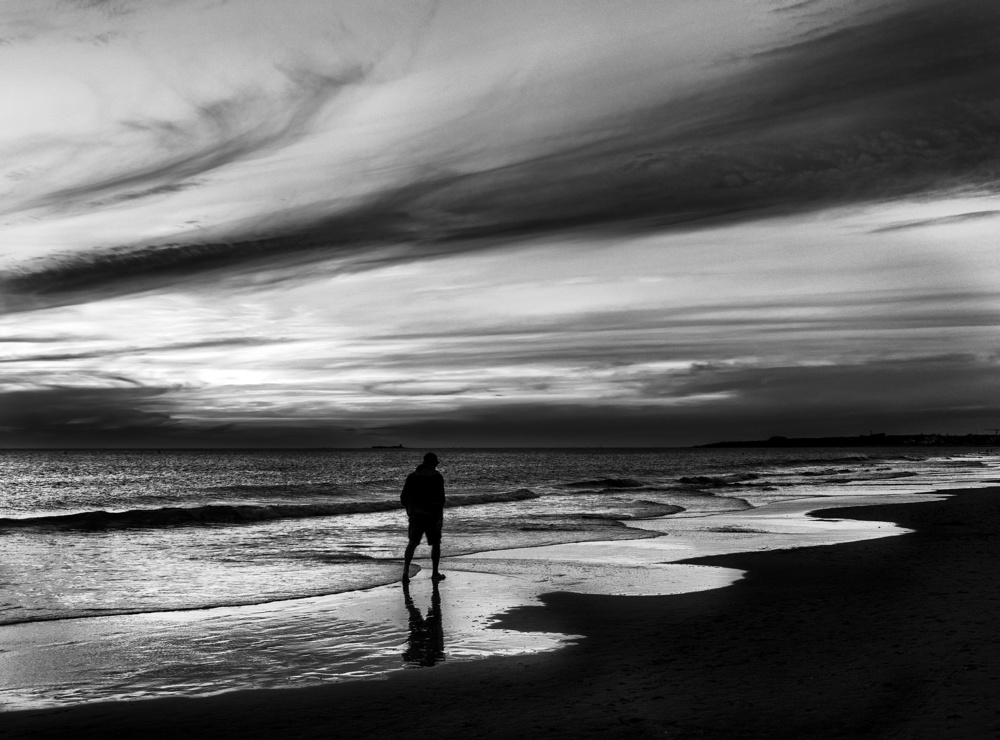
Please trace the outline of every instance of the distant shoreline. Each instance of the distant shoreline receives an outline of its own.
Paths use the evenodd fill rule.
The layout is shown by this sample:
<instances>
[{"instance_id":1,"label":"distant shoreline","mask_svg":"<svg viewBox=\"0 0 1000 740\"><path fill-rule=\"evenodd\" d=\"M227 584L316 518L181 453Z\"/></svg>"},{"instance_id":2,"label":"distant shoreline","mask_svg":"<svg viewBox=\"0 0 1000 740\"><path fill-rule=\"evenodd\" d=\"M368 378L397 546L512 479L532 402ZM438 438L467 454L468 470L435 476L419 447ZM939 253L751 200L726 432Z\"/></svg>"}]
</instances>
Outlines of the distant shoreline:
<instances>
[{"instance_id":1,"label":"distant shoreline","mask_svg":"<svg viewBox=\"0 0 1000 740\"><path fill-rule=\"evenodd\" d=\"M764 448L826 447L897 447L901 446L938 447L994 447L1000 445L1000 440L996 435L974 434L961 435L923 434L893 435L879 433L870 435L808 438L792 438L781 436L774 436L766 440L746 441L726 441L697 445L696 448L720 448L741 447Z\"/></svg>"}]
</instances>

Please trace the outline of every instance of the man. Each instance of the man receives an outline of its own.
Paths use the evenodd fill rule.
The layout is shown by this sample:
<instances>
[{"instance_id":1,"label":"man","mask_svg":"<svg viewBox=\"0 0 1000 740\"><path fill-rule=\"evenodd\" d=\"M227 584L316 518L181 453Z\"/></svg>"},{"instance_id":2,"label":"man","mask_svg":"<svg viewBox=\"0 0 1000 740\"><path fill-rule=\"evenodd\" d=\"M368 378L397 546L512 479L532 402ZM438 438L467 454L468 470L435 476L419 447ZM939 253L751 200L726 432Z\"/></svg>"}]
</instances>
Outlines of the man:
<instances>
[{"instance_id":1,"label":"man","mask_svg":"<svg viewBox=\"0 0 1000 740\"><path fill-rule=\"evenodd\" d=\"M438 458L432 451L424 454L423 463L407 476L400 498L402 504L406 509L409 521L408 528L408 544L405 551L404 560L403 584L409 583L409 568L415 551L424 535L431 549L432 569L432 580L436 582L446 578L439 571L440 548L445 498L443 477L437 472Z\"/></svg>"}]
</instances>

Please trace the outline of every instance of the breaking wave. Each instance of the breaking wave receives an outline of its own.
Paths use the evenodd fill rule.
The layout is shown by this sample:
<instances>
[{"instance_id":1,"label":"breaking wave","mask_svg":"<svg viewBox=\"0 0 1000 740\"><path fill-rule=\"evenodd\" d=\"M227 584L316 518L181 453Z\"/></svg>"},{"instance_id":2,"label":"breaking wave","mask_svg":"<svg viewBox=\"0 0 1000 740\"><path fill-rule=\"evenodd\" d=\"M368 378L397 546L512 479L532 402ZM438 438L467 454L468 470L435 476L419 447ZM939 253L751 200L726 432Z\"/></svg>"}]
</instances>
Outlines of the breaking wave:
<instances>
[{"instance_id":1,"label":"breaking wave","mask_svg":"<svg viewBox=\"0 0 1000 740\"><path fill-rule=\"evenodd\" d=\"M689 485L709 486L718 487L731 485L759 479L759 475L755 473L739 473L722 476L687 476L679 478L677 482Z\"/></svg>"},{"instance_id":2,"label":"breaking wave","mask_svg":"<svg viewBox=\"0 0 1000 740\"><path fill-rule=\"evenodd\" d=\"M397 510L401 508L397 499L380 501L341 502L326 504L217 505L213 504L194 507L169 507L112 512L100 510L61 515L19 518L0 518L0 528L47 526L78 529L92 529L169 526L196 524L217 524L246 523L288 518L323 517ZM452 495L447 500L446 507L454 507L535 499L539 495L525 488L507 492Z\"/></svg>"},{"instance_id":3,"label":"breaking wave","mask_svg":"<svg viewBox=\"0 0 1000 740\"><path fill-rule=\"evenodd\" d=\"M617 488L641 488L647 485L642 482L632 479L618 479L608 478L604 479L587 480L567 483L563 484L563 487L572 488L596 489Z\"/></svg>"}]
</instances>

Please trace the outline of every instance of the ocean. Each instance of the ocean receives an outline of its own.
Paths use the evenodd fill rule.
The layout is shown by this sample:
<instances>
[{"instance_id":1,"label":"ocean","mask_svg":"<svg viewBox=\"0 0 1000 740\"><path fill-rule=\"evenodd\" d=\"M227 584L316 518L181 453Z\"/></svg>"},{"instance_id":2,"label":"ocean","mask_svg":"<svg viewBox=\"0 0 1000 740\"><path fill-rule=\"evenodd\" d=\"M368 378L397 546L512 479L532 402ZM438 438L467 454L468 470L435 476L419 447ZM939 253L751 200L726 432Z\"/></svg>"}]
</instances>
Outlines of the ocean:
<instances>
[{"instance_id":1,"label":"ocean","mask_svg":"<svg viewBox=\"0 0 1000 740\"><path fill-rule=\"evenodd\" d=\"M8 708L182 693L195 695L250 686L290 685L379 674L403 666L414 617L437 613L428 593L386 617L372 594L400 580L406 521L397 499L404 478L420 460L423 451L403 449L325 450L88 450L0 452L0 580L0 637L9 648L0 654L0 706ZM661 522L688 520L729 522L703 532L735 531L732 516L780 503L815 497L903 495L996 482L1000 477L1000 458L991 450L961 448L703 449L438 449L448 497L443 550L444 558L577 543L620 543L620 549L665 534ZM451 660L507 651L502 635L484 632L489 611L507 608L516 588L508 583L483 600L463 628L453 610L451 635L465 634L448 644ZM81 662L72 672L55 664L73 655ZM137 637L155 626L160 642ZM529 646L518 649L551 649L553 640ZM172 653L173 668L154 665ZM489 577L502 580L505 571L498 566Z\"/></svg>"}]
</instances>

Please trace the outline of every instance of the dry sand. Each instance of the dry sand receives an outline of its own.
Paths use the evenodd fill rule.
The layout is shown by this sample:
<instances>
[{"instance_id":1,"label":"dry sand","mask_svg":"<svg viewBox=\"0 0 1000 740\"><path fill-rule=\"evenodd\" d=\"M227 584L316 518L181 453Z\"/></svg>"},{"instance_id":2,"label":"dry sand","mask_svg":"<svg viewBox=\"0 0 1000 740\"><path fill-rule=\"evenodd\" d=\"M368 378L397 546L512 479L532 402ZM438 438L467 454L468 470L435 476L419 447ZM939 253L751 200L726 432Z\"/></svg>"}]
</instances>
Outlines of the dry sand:
<instances>
[{"instance_id":1,"label":"dry sand","mask_svg":"<svg viewBox=\"0 0 1000 740\"><path fill-rule=\"evenodd\" d=\"M1000 489L979 489L925 502L836 510L835 516L898 522L917 531L912 534L826 546L715 556L695 562L745 570L748 576L730 587L695 593L652 597L602 596L556 593L545 596L541 605L514 609L501 620L506 628L586 635L579 643L551 653L459 663L397 673L384 680L348 682L306 689L240 692L199 699L163 699L0 714L0 738L88 738L95 737L178 738L554 737L781 738L1000 738L1000 645L996 623L1000 604Z\"/></svg>"}]
</instances>

